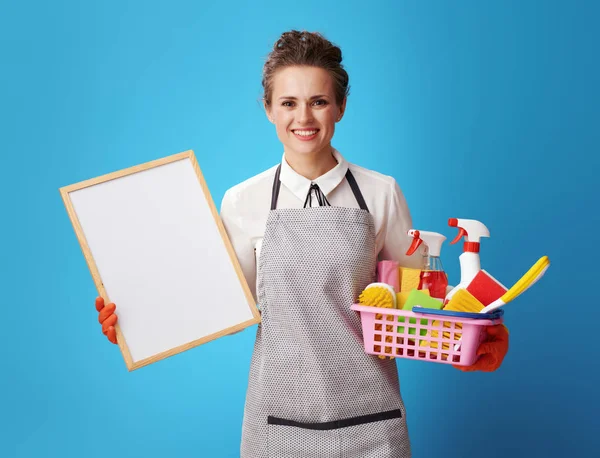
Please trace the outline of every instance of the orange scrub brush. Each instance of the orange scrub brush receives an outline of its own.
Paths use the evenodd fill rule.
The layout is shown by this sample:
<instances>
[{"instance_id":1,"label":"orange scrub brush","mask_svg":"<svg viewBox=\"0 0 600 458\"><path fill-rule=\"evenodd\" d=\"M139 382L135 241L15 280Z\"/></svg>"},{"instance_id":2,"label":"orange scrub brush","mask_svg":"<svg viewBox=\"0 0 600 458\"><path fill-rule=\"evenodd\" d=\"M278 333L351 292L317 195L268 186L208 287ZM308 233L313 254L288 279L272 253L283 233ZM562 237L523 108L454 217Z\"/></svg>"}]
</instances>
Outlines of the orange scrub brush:
<instances>
[{"instance_id":1,"label":"orange scrub brush","mask_svg":"<svg viewBox=\"0 0 600 458\"><path fill-rule=\"evenodd\" d=\"M396 293L393 287L385 283L370 283L359 296L358 302L360 305L384 308L397 308L396 297ZM386 331L392 332L393 328L392 325L386 325ZM381 331L383 325L379 324L375 324L375 329ZM394 316L388 314L387 321L394 321ZM392 342L392 336L386 336L386 342ZM381 314L376 314L376 319L381 320L383 315ZM391 353L391 347L386 347L385 350L387 353ZM385 356L379 355L379 359L385 359Z\"/></svg>"}]
</instances>

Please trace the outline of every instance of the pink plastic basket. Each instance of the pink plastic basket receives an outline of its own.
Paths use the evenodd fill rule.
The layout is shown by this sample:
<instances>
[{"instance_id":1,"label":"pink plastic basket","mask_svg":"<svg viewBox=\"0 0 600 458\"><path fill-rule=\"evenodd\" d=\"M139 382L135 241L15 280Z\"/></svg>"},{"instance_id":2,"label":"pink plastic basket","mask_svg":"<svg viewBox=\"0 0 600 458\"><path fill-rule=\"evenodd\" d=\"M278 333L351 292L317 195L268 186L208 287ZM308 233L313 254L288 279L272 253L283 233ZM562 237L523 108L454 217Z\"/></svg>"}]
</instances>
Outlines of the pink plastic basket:
<instances>
[{"instance_id":1,"label":"pink plastic basket","mask_svg":"<svg viewBox=\"0 0 600 458\"><path fill-rule=\"evenodd\" d=\"M477 358L477 349L486 336L485 327L502 323L503 311L500 309L492 314L478 314L441 311L422 308L416 308L412 311L373 307L354 304L350 307L359 313L361 318L365 352L369 354L400 358L414 359L433 362L466 366L473 364Z\"/></svg>"}]
</instances>

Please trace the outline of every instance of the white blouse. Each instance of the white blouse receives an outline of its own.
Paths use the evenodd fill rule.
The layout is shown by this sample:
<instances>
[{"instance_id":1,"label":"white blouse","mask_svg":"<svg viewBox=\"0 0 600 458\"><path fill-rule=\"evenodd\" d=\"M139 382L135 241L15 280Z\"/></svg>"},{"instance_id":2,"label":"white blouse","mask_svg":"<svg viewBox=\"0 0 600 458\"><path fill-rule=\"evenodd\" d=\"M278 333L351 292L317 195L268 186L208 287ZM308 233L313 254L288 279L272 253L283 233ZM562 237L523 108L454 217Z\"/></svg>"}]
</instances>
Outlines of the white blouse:
<instances>
[{"instance_id":1,"label":"white blouse","mask_svg":"<svg viewBox=\"0 0 600 458\"><path fill-rule=\"evenodd\" d=\"M376 249L380 260L396 260L403 266L421 268L424 264L423 250L419 250L410 257L405 254L413 240L406 233L412 226L412 219L405 199L402 192L394 178L347 162L335 148L333 154L339 164L323 175L311 181L294 171L282 156L280 176L281 186L276 208L303 208L311 183L316 183L332 206L359 208L358 203L345 177L346 171L350 169L362 193L368 208L374 219L376 234ZM267 170L227 190L221 204L220 215L249 286L256 301L256 268L271 203L273 181L278 163ZM318 206L317 198L313 195L312 206Z\"/></svg>"}]
</instances>

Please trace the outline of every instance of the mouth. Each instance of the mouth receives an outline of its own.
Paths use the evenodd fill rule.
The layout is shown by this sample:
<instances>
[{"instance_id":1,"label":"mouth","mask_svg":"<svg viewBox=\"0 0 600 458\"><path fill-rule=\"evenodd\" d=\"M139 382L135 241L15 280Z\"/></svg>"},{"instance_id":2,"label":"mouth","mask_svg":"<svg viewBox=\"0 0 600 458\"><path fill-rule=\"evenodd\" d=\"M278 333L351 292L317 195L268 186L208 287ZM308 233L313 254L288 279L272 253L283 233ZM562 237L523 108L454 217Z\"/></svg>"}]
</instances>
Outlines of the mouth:
<instances>
[{"instance_id":1,"label":"mouth","mask_svg":"<svg viewBox=\"0 0 600 458\"><path fill-rule=\"evenodd\" d=\"M309 141L313 139L318 135L319 129L293 129L292 131L295 137L302 141Z\"/></svg>"}]
</instances>

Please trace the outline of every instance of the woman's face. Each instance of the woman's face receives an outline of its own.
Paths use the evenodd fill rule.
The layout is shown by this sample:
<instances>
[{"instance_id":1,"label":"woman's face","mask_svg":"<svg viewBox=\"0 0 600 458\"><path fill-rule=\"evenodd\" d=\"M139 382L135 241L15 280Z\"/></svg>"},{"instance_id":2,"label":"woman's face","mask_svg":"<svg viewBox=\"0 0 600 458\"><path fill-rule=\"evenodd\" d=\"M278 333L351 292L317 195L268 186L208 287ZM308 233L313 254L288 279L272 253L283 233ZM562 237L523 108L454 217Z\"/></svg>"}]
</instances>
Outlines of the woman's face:
<instances>
[{"instance_id":1,"label":"woman's face","mask_svg":"<svg viewBox=\"0 0 600 458\"><path fill-rule=\"evenodd\" d=\"M275 73L273 81L273 90L271 100L271 106L266 108L269 119L276 127L278 137L284 146L286 154L299 155L312 155L329 154L331 150L331 141L335 128L335 123L341 119L345 107L346 99L341 106L336 105L333 79L327 71L321 68L305 66L285 67Z\"/></svg>"}]
</instances>

